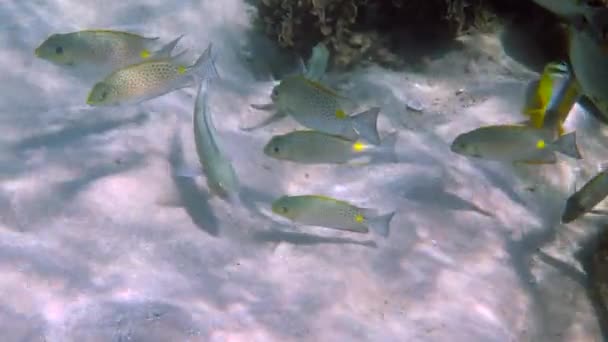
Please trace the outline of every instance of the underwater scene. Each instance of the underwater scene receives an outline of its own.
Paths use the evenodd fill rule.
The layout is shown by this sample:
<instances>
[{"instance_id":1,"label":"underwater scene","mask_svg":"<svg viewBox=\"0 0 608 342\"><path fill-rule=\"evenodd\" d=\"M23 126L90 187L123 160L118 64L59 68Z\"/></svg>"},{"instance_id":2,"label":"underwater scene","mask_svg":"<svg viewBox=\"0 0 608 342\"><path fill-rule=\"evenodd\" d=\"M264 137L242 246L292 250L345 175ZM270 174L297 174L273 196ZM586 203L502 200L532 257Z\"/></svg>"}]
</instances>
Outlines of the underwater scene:
<instances>
[{"instance_id":1,"label":"underwater scene","mask_svg":"<svg viewBox=\"0 0 608 342\"><path fill-rule=\"evenodd\" d=\"M384 0L126 0L5 0L0 2L0 259L0 341L245 341L499 341L608 341L608 127L608 1L578 0Z\"/></svg>"}]
</instances>

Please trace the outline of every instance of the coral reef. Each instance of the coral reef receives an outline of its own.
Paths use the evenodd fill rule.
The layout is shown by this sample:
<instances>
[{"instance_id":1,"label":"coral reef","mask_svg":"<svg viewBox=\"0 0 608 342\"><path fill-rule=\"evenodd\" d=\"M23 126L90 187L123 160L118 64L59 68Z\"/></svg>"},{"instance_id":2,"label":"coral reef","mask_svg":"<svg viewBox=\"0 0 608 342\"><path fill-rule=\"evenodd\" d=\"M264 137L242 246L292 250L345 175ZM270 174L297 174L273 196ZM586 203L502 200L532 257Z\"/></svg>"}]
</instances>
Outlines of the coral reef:
<instances>
[{"instance_id":1,"label":"coral reef","mask_svg":"<svg viewBox=\"0 0 608 342\"><path fill-rule=\"evenodd\" d=\"M509 2L485 0L427 0L423 1L403 0L261 0L258 4L258 24L270 36L276 39L282 47L293 49L300 54L307 55L316 43L323 42L329 47L332 56L331 67L348 68L361 61L372 60L387 67L401 67L405 61L399 55L400 44L405 37L422 42L458 36L472 29L485 30L493 27L497 12L502 10L529 11L530 6L535 6L531 1L515 0Z\"/></svg>"}]
</instances>

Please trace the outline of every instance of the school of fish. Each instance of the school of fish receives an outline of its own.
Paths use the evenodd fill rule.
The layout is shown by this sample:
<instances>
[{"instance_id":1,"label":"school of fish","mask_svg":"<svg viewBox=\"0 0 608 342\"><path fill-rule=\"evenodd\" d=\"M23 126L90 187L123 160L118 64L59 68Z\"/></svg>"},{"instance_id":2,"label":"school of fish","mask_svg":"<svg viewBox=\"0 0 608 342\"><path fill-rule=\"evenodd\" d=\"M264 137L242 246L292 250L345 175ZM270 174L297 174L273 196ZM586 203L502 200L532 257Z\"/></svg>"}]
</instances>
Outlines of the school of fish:
<instances>
[{"instance_id":1,"label":"school of fish","mask_svg":"<svg viewBox=\"0 0 608 342\"><path fill-rule=\"evenodd\" d=\"M176 175L180 177L192 177L205 176L210 193L233 204L241 202L239 178L230 158L224 151L208 103L213 81L220 78L216 65L211 43L192 65L183 62L184 52L173 53L182 35L162 45L159 37L146 37L133 33L106 29L92 30L52 34L33 51L37 57L67 68L86 66L106 71L106 75L93 84L85 102L90 106L100 107L134 105L183 88L192 87L197 89L193 112L193 127L195 147L201 166L195 170L183 168ZM377 107L367 109L358 114L347 113L344 104L351 101L319 82L326 68L330 53L322 43L314 48L304 74L286 76L273 90L270 103L260 107L266 109L276 109L280 116L289 115L307 129L273 137L264 148L265 155L277 159L305 164L317 164L321 163L342 164L364 157L393 161L398 160L395 153L396 135L391 135L381 141L376 124L381 109ZM388 237L390 224L395 212L381 213L374 209L362 207L321 194L292 194L282 196L269 205L272 212L297 224L310 225L360 233L374 232L383 237Z\"/></svg>"},{"instance_id":2,"label":"school of fish","mask_svg":"<svg viewBox=\"0 0 608 342\"><path fill-rule=\"evenodd\" d=\"M209 192L233 204L241 200L238 174L222 146L208 103L212 85L220 76L216 67L211 42L192 65L183 61L185 51L173 53L183 35L163 44L159 37L147 37L134 33L106 29L100 30L91 29L77 32L52 34L33 51L37 57L69 69L81 66L93 67L103 71L105 76L95 82L83 102L96 107L132 105L158 97L182 88L192 87L197 89L193 112L194 143L201 166L195 170L182 170L178 176L191 177L205 176ZM584 104L597 119L608 122L608 37L603 36L605 22L608 26L608 12L590 7L579 1L564 1L557 6L554 2L534 0L563 17L568 24L569 61L548 63L538 79L531 82L527 89L522 113L529 118L523 122L481 127L458 135L451 144L450 151L468 157L517 164L554 164L558 162L557 153L576 159L582 159L576 140L576 132L566 133L563 124L575 103ZM300 73L285 76L274 86L268 104L251 104L256 109L275 112L271 118L292 117L302 128L288 133L273 136L262 149L266 157L286 162L305 164L350 164L379 161L398 163L395 147L399 138L396 133L381 137L376 124L382 108L370 107L355 113L351 108L357 103L322 82L330 52L321 42L313 49L311 57ZM373 233L388 238L395 211L381 212L322 194L284 194L269 205L272 212L296 225L316 226L357 233ZM595 206L608 195L608 171L603 170L568 199L562 217L562 222L568 223L593 210Z\"/></svg>"},{"instance_id":3,"label":"school of fish","mask_svg":"<svg viewBox=\"0 0 608 342\"><path fill-rule=\"evenodd\" d=\"M577 102L601 122L608 123L608 84L605 80L608 75L608 9L597 5L591 1L577 0L554 1L546 0L533 0L538 4L561 17L566 24L566 35L568 50L568 60L548 63L538 79L531 82L526 90L522 112L528 119L522 122L511 124L486 126L462 134L455 138L451 146L452 152L471 157L512 163L535 164L554 164L558 161L555 151L575 159L583 158L577 146L575 132L566 133L563 124L574 105ZM600 172L567 199L561 218L562 223L569 223L588 213L604 213L593 208L608 196L608 171L605 166L600 167Z\"/></svg>"}]
</instances>

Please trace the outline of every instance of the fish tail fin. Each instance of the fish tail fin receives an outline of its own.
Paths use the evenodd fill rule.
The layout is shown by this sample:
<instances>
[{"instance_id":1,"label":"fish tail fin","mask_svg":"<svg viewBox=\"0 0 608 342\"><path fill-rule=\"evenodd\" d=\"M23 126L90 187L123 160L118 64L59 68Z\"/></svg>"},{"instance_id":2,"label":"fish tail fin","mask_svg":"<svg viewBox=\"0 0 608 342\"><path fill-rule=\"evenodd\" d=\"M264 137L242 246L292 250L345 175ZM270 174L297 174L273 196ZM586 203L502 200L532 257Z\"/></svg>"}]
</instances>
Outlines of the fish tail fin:
<instances>
[{"instance_id":1,"label":"fish tail fin","mask_svg":"<svg viewBox=\"0 0 608 342\"><path fill-rule=\"evenodd\" d=\"M390 234L390 225L393 218L396 213L397 212L393 211L383 215L377 216L369 220L369 224L371 229L376 233L381 236L387 238Z\"/></svg>"},{"instance_id":2,"label":"fish tail fin","mask_svg":"<svg viewBox=\"0 0 608 342\"><path fill-rule=\"evenodd\" d=\"M373 107L363 112L356 114L351 117L354 129L360 137L374 145L380 145L380 137L377 128L377 121L380 110L380 107Z\"/></svg>"},{"instance_id":3,"label":"fish tail fin","mask_svg":"<svg viewBox=\"0 0 608 342\"><path fill-rule=\"evenodd\" d=\"M206 49L191 67L191 73L195 79L199 82L203 80L209 81L215 79L219 79L220 77L215 64L215 59L212 53L212 43L210 43Z\"/></svg>"},{"instance_id":4,"label":"fish tail fin","mask_svg":"<svg viewBox=\"0 0 608 342\"><path fill-rule=\"evenodd\" d=\"M375 154L376 158L375 159L379 158L387 161L391 163L398 163L398 156L396 152L396 147L398 139L398 133L396 132L387 136L382 140L380 145L377 149Z\"/></svg>"},{"instance_id":5,"label":"fish tail fin","mask_svg":"<svg viewBox=\"0 0 608 342\"><path fill-rule=\"evenodd\" d=\"M573 132L560 136L554 143L555 149L559 152L573 158L578 159L583 159L579 151L576 140L576 133L574 130Z\"/></svg>"},{"instance_id":6,"label":"fish tail fin","mask_svg":"<svg viewBox=\"0 0 608 342\"><path fill-rule=\"evenodd\" d=\"M170 58L173 51L177 45L180 40L184 37L184 34L182 34L176 38L168 43L164 45L158 50L154 53L152 58L158 59L165 58Z\"/></svg>"}]
</instances>

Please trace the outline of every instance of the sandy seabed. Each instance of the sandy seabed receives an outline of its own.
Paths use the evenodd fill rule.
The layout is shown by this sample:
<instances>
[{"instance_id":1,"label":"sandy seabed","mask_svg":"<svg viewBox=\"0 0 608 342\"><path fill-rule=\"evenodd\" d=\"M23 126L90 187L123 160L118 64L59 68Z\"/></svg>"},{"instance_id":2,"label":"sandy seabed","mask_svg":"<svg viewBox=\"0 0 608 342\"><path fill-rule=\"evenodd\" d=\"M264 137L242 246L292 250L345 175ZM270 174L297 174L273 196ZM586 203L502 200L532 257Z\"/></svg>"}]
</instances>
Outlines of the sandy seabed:
<instances>
[{"instance_id":1,"label":"sandy seabed","mask_svg":"<svg viewBox=\"0 0 608 342\"><path fill-rule=\"evenodd\" d=\"M593 175L606 152L605 129L576 106L567 125L577 130L580 149L586 159L578 163L561 156L558 165L520 167L464 158L449 151L454 136L482 125L522 121L520 111L525 84L537 75L506 55L500 43L500 34L469 36L461 47L447 50L429 61L424 71L389 71L373 65L347 74L327 74L327 81L364 107L382 106L379 127L382 137L397 131L399 163L362 166L306 166L269 159L261 150L271 136L299 127L289 118L249 133L239 128L264 118L265 113L250 109L249 104L266 102L273 84L267 72L281 62L268 41L254 33L249 22L254 7L239 0L173 1L145 0L119 1L5 1L0 4L0 166L0 295L0 329L3 341L601 341L601 329L574 254L605 219L591 216L567 225L560 225L561 210L576 180L579 186ZM50 34L89 28L127 29L167 41L185 33L178 49L188 48L193 61L212 41L222 79L211 95L211 108L225 151L230 155L243 185L244 207L234 207L208 194L204 180L174 177L179 164L198 165L192 134L193 89L180 90L133 107L89 108L84 103L92 82L35 57L32 50ZM317 228L289 226L268 216L270 202L282 194L322 193L383 211L397 210L388 239ZM422 112L405 109L410 100L422 105Z\"/></svg>"}]
</instances>

